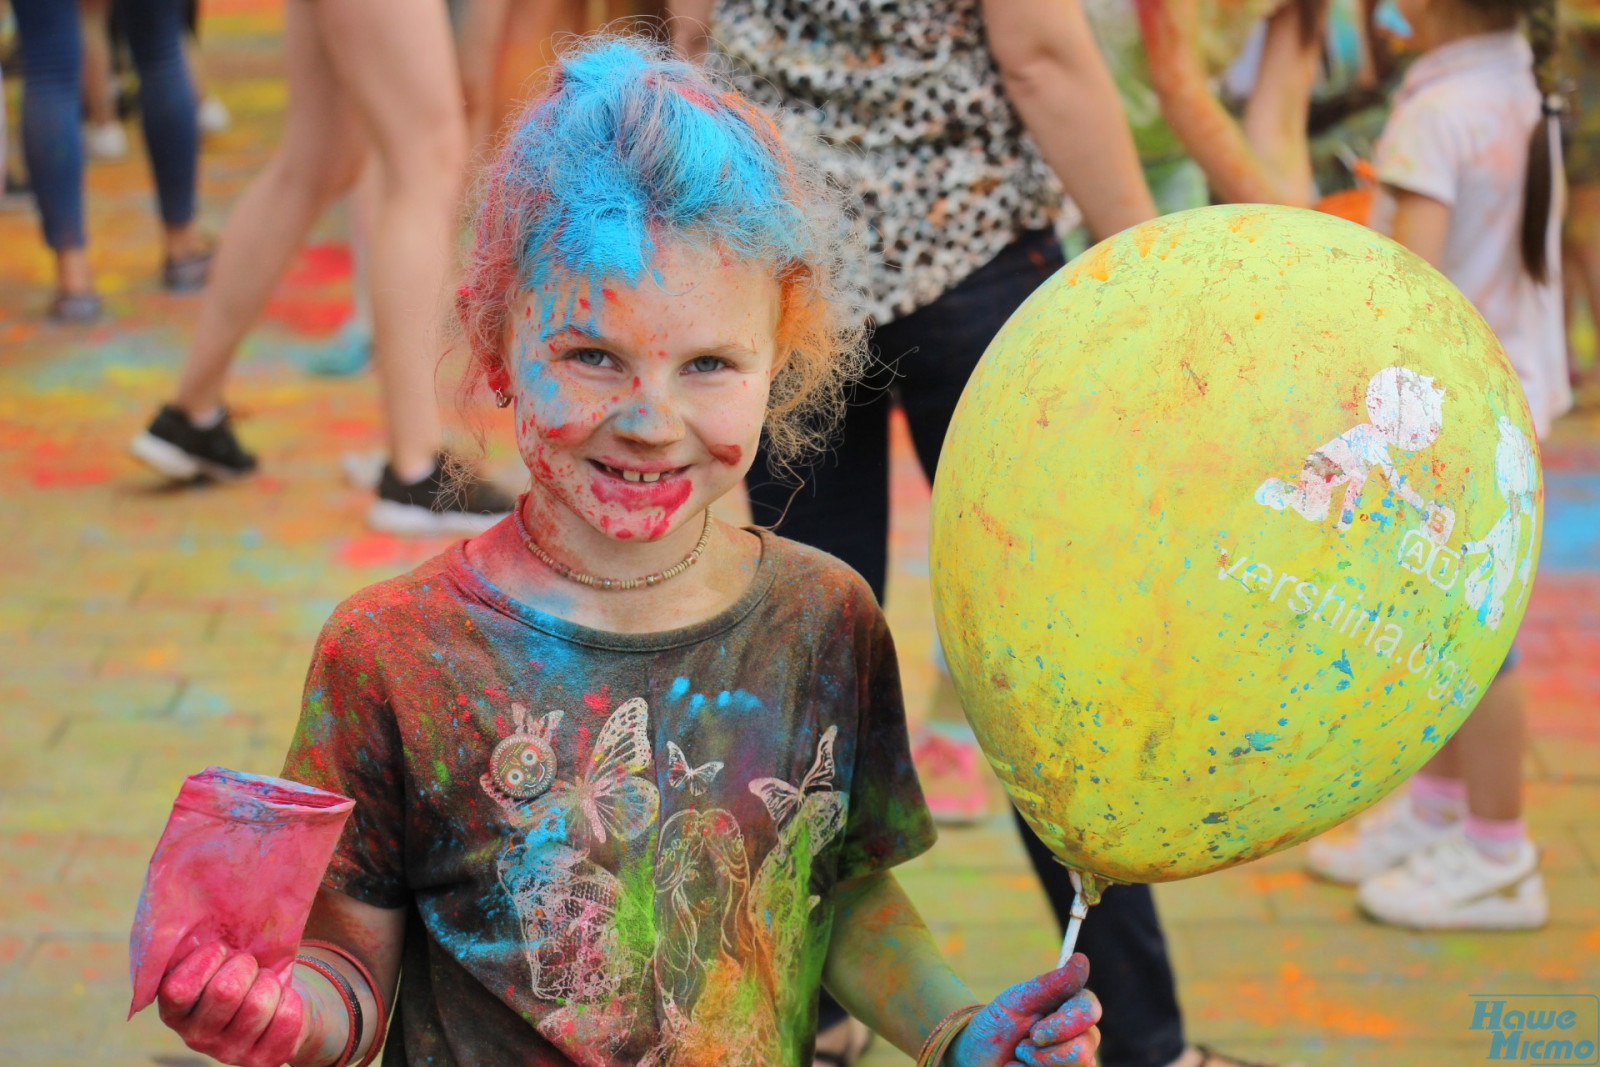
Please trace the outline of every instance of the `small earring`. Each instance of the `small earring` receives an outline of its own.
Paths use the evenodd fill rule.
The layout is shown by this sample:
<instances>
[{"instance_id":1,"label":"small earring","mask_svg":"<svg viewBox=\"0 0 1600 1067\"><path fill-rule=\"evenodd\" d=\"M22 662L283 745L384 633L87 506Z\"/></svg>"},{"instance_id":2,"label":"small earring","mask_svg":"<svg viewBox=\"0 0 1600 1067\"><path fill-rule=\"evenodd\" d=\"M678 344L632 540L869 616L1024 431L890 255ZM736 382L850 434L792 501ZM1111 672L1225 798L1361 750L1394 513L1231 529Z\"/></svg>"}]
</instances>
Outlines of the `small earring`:
<instances>
[{"instance_id":1,"label":"small earring","mask_svg":"<svg viewBox=\"0 0 1600 1067\"><path fill-rule=\"evenodd\" d=\"M493 392L495 403L497 408L503 409L511 405L512 398L501 390L497 388Z\"/></svg>"}]
</instances>

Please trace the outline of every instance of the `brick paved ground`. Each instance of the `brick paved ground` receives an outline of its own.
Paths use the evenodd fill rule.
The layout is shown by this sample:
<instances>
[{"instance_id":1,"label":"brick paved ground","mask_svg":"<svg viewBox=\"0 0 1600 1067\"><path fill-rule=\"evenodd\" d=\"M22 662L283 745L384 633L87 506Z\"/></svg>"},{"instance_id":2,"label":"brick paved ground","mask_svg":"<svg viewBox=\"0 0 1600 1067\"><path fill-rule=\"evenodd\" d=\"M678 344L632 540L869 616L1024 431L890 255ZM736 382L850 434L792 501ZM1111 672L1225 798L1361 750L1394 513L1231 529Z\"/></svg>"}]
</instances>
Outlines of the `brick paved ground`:
<instances>
[{"instance_id":1,"label":"brick paved ground","mask_svg":"<svg viewBox=\"0 0 1600 1067\"><path fill-rule=\"evenodd\" d=\"M0 211L0 681L0 1063L199 1064L147 1014L127 1023L126 934L143 868L181 777L211 762L274 772L296 715L300 679L316 627L342 595L422 559L441 547L366 534L359 525L365 498L342 482L340 455L377 445L372 382L311 380L298 365L348 308L348 258L333 219L277 296L270 326L251 339L234 395L248 440L265 456L267 474L245 486L184 493L164 491L123 456L123 443L168 389L195 302L160 294L145 165L136 159L90 170L94 257L109 298L110 324L88 331L41 326L48 271L29 214ZM1551 453L1548 550L1524 633L1526 675L1535 698L1529 817L1545 847L1555 922L1538 935L1420 937L1383 930L1354 918L1348 893L1307 881L1294 854L1159 891L1193 1035L1247 1053L1314 1064L1458 1065L1479 1062L1487 1050L1469 1034L1470 992L1595 992L1600 985L1600 528L1600 417L1593 408L1562 423ZM1007 823L947 834L939 847L903 875L957 965L983 994L1050 964L1055 935ZM217 85L239 122L206 148L205 206L212 222L263 158L283 106L273 0L217 0L204 38ZM925 491L903 453L896 483L896 568L889 602L915 712L933 700L925 578ZM880 1049L871 1064L905 1062Z\"/></svg>"}]
</instances>

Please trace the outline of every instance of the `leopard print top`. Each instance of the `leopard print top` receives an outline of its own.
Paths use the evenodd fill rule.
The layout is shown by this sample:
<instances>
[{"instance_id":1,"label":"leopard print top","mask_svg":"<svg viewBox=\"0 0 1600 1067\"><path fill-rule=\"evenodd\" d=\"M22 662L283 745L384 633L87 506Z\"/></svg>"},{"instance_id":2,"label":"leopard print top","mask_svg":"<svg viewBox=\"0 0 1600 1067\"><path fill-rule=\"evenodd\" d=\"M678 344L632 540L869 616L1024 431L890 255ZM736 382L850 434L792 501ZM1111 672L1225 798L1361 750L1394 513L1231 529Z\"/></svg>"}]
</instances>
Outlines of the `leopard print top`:
<instances>
[{"instance_id":1,"label":"leopard print top","mask_svg":"<svg viewBox=\"0 0 1600 1067\"><path fill-rule=\"evenodd\" d=\"M814 152L824 173L846 193L854 223L873 256L857 268L869 316L880 325L930 303L982 266L1025 230L1050 226L1063 206L1063 192L1001 88L999 73L988 49L978 0L719 0L712 32L719 50L715 60L750 98L775 113L796 151Z\"/></svg>"}]
</instances>

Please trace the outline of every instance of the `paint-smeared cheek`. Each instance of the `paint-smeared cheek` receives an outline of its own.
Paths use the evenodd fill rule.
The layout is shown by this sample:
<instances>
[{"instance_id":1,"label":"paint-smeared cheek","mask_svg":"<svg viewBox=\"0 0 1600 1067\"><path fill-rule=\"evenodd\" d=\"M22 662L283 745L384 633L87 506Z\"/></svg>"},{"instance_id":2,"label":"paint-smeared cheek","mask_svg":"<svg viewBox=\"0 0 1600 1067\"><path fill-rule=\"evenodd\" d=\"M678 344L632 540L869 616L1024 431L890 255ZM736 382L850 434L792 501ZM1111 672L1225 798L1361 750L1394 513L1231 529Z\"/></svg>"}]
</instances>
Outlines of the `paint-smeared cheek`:
<instances>
[{"instance_id":1,"label":"paint-smeared cheek","mask_svg":"<svg viewBox=\"0 0 1600 1067\"><path fill-rule=\"evenodd\" d=\"M578 446L604 421L615 397L594 395L546 364L535 364L524 374L519 407L518 432L524 453L529 456L542 455L548 462L552 453Z\"/></svg>"}]
</instances>

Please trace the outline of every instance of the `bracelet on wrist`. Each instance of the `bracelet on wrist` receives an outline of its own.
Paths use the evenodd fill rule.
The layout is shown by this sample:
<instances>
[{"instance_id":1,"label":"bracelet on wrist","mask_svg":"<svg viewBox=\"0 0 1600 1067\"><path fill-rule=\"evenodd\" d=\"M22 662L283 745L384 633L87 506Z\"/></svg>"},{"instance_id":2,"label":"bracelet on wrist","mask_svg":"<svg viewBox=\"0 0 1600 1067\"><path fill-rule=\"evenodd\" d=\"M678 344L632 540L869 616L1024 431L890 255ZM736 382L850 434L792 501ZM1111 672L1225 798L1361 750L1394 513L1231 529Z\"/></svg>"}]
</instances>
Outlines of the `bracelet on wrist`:
<instances>
[{"instance_id":1,"label":"bracelet on wrist","mask_svg":"<svg viewBox=\"0 0 1600 1067\"><path fill-rule=\"evenodd\" d=\"M359 1000L349 980L333 965L324 960L311 956L301 954L296 956L296 963L311 969L325 978L339 996L346 1010L348 1021L347 1039L342 1051L331 1067L347 1067L359 1046L363 1032L363 1017Z\"/></svg>"},{"instance_id":2,"label":"bracelet on wrist","mask_svg":"<svg viewBox=\"0 0 1600 1067\"><path fill-rule=\"evenodd\" d=\"M366 985L373 1001L376 1015L373 1025L372 1040L369 1048L356 1067L368 1067L376 1059L382 1048L387 1031L388 1017L385 1000L372 974L362 961L342 946L322 940L304 939L301 943L302 948L313 948L326 952L348 964ZM350 1055L354 1055L361 1046L358 1038L350 1047ZM359 1000L353 998L354 1002L359 1009ZM343 1063L335 1067L346 1067Z\"/></svg>"},{"instance_id":3,"label":"bracelet on wrist","mask_svg":"<svg viewBox=\"0 0 1600 1067\"><path fill-rule=\"evenodd\" d=\"M949 1048L974 1017L984 1009L984 1004L974 1004L951 1011L932 1028L922 1046L916 1061L917 1067L939 1067Z\"/></svg>"}]
</instances>

